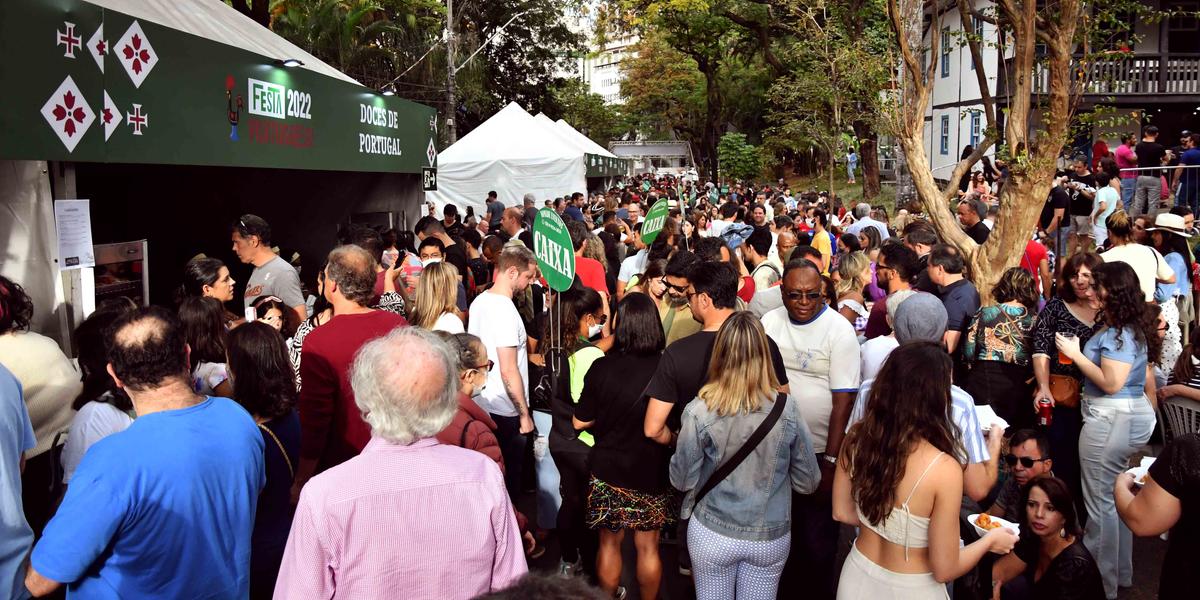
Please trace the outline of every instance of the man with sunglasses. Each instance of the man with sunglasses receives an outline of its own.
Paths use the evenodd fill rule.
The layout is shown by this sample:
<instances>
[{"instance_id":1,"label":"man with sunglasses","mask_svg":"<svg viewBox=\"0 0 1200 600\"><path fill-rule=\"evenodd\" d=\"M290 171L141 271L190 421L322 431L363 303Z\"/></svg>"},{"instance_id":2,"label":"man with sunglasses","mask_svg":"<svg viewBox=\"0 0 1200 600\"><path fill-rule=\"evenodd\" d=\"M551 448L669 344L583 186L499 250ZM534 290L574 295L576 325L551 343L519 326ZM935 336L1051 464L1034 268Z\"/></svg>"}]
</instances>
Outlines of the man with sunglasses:
<instances>
[{"instance_id":1,"label":"man with sunglasses","mask_svg":"<svg viewBox=\"0 0 1200 600\"><path fill-rule=\"evenodd\" d=\"M667 293L665 298L667 301L660 306L660 314L668 346L701 330L702 318L695 315L689 303L688 291L690 274L702 261L695 253L688 251L679 251L667 263L662 281Z\"/></svg>"},{"instance_id":2,"label":"man with sunglasses","mask_svg":"<svg viewBox=\"0 0 1200 600\"><path fill-rule=\"evenodd\" d=\"M915 251L902 244L890 241L884 243L880 249L876 262L876 275L879 286L886 289L889 296L899 291L912 289L912 282L919 268L919 258ZM869 315L864 334L868 340L891 334L892 329L888 322L885 302L875 302Z\"/></svg>"},{"instance_id":3,"label":"man with sunglasses","mask_svg":"<svg viewBox=\"0 0 1200 600\"><path fill-rule=\"evenodd\" d=\"M836 462L860 380L860 349L854 329L848 321L828 306L825 294L825 282L818 269L808 260L802 258L789 261L784 273L781 287L784 306L766 313L762 318L763 329L779 346L791 386L791 395L804 417L822 474L820 487L812 494L792 494L792 551L783 572L780 597L800 595L804 589L814 598L833 598L834 579L837 575L835 556L840 527L832 516L832 484Z\"/></svg>"},{"instance_id":4,"label":"man with sunglasses","mask_svg":"<svg viewBox=\"0 0 1200 600\"><path fill-rule=\"evenodd\" d=\"M1003 459L1010 469L1010 475L1001 486L995 501L987 512L992 515L1004 518L1015 518L1019 516L1022 493L1030 481L1037 476L1051 472L1052 460L1049 456L1049 442L1045 434L1033 429L1019 429L1011 436L1009 453L1004 455Z\"/></svg>"}]
</instances>

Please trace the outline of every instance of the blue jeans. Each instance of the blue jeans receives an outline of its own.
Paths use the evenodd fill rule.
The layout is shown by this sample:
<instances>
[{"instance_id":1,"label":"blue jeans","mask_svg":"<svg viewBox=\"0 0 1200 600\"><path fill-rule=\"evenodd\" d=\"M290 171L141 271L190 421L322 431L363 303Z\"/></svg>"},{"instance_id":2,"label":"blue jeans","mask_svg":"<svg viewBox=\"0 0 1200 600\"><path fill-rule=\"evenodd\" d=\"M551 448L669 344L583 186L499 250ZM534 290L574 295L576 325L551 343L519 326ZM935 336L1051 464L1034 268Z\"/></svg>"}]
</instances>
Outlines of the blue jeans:
<instances>
[{"instance_id":1,"label":"blue jeans","mask_svg":"<svg viewBox=\"0 0 1200 600\"><path fill-rule=\"evenodd\" d=\"M1125 212L1128 213L1130 212L1136 186L1136 178L1120 178L1121 190L1121 198Z\"/></svg>"},{"instance_id":2,"label":"blue jeans","mask_svg":"<svg viewBox=\"0 0 1200 600\"><path fill-rule=\"evenodd\" d=\"M540 528L548 530L556 527L558 512L562 502L560 494L560 474L548 448L548 438L552 425L552 417L550 413L535 410L531 411L538 437L535 442L534 463L538 485L538 491L536 495L537 515L537 523Z\"/></svg>"},{"instance_id":3,"label":"blue jeans","mask_svg":"<svg viewBox=\"0 0 1200 600\"><path fill-rule=\"evenodd\" d=\"M1132 581L1132 533L1121 521L1115 508L1114 487L1117 476L1129 468L1129 457L1147 443L1156 423L1156 416L1148 400L1144 396L1138 398L1084 397L1082 403L1083 427L1078 441L1084 500L1088 516L1083 542L1098 563L1107 598L1113 600L1117 599L1118 585L1130 586Z\"/></svg>"}]
</instances>

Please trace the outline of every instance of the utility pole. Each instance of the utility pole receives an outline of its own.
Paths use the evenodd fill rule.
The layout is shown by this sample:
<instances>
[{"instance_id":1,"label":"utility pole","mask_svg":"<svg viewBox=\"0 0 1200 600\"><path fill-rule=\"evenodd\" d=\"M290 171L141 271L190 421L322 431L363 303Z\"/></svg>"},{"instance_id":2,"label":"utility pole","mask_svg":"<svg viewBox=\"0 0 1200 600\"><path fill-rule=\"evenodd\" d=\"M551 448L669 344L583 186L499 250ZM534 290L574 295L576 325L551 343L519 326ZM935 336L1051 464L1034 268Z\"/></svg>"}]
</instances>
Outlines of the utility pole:
<instances>
[{"instance_id":1,"label":"utility pole","mask_svg":"<svg viewBox=\"0 0 1200 600\"><path fill-rule=\"evenodd\" d=\"M455 86L455 44L453 0L446 0L447 6L446 36L447 48L447 85L446 94L447 110L446 108L448 145L455 143L457 139L455 117L456 109Z\"/></svg>"}]
</instances>

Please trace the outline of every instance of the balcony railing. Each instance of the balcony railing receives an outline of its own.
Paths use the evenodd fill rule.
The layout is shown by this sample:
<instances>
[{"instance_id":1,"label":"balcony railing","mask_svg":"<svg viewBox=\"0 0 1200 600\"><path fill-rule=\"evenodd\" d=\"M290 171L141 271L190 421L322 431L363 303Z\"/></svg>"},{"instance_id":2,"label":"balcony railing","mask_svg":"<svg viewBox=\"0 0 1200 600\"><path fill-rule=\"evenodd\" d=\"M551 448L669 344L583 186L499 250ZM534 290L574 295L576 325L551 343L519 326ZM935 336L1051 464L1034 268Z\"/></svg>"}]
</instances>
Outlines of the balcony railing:
<instances>
[{"instance_id":1,"label":"balcony railing","mask_svg":"<svg viewBox=\"0 0 1200 600\"><path fill-rule=\"evenodd\" d=\"M1110 57L1095 57L1083 64L1085 87L1083 91L1084 95L1101 96L1183 94L1200 94L1200 53L1166 53L1162 54L1123 54ZM1046 94L1049 90L1047 69L1041 65L1034 67L1032 93ZM1005 69L998 79L998 95L1009 94L1008 78L1014 77L1012 59L1006 59ZM1077 60L1073 68L1078 69L1082 66Z\"/></svg>"}]
</instances>

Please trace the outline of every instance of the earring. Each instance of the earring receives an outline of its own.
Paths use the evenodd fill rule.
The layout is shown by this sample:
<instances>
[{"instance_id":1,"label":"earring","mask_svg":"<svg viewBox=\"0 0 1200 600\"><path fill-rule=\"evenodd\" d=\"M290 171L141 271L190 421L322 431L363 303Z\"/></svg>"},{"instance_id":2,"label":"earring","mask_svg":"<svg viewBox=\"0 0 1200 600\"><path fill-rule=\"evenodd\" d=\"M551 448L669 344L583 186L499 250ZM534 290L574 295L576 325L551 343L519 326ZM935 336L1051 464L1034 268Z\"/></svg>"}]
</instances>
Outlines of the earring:
<instances>
[{"instance_id":1,"label":"earring","mask_svg":"<svg viewBox=\"0 0 1200 600\"><path fill-rule=\"evenodd\" d=\"M1060 537L1063 539L1067 539L1068 535L1064 527L1060 530Z\"/></svg>"}]
</instances>

